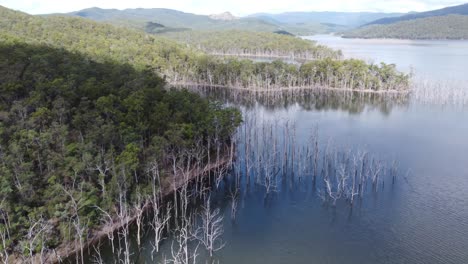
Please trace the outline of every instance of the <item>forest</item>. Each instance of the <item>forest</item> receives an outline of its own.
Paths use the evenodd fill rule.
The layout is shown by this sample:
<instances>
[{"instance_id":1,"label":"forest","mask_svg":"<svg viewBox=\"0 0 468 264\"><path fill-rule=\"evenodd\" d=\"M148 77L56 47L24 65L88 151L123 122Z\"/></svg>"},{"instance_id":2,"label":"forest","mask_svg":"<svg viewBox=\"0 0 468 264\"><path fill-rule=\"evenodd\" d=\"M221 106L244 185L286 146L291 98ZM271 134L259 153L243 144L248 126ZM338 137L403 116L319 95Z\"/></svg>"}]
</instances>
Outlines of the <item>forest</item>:
<instances>
[{"instance_id":1,"label":"forest","mask_svg":"<svg viewBox=\"0 0 468 264\"><path fill-rule=\"evenodd\" d=\"M15 39L29 43L39 43L65 49L72 52L76 51L98 60L108 59L119 63L128 63L139 69L151 68L155 72L161 75L168 82L172 84L189 84L227 86L239 86L243 88L267 89L276 88L322 88L351 89L374 91L379 90L407 90L409 86L409 76L399 72L391 65L371 65L359 60L319 59L301 64L289 64L280 61L272 62L255 62L233 58L220 58L216 56L207 55L201 50L181 45L177 42L161 37L149 35L139 31L116 27L79 18L61 17L36 17L2 8L0 22L0 39ZM285 46L292 41L301 45L312 47L301 40L285 36ZM347 84L342 87L338 84ZM262 46L268 45L267 41Z\"/></svg>"},{"instance_id":2,"label":"forest","mask_svg":"<svg viewBox=\"0 0 468 264\"><path fill-rule=\"evenodd\" d=\"M162 35L186 44L212 55L258 57L300 59L307 60L328 58L339 59L343 56L340 51L336 51L325 46L319 45L314 42L308 40L304 40L293 36L281 34L264 32L255 32L232 30L227 31L188 31L173 33L169 33Z\"/></svg>"},{"instance_id":3,"label":"forest","mask_svg":"<svg viewBox=\"0 0 468 264\"><path fill-rule=\"evenodd\" d=\"M348 38L383 38L406 39L451 39L455 40L468 39L468 16L464 15L449 15L445 16L438 16L405 21L384 25L371 25L347 32L344 33L343 37Z\"/></svg>"},{"instance_id":4,"label":"forest","mask_svg":"<svg viewBox=\"0 0 468 264\"><path fill-rule=\"evenodd\" d=\"M219 86L258 91L266 91L297 90L310 88L315 89L329 89L380 92L390 91L403 92L408 91L410 75L397 72L395 64L368 64L361 60L352 59L342 60L325 59L307 62L301 65L290 64L279 60L272 62L253 62L249 60L227 59L225 63L219 64L213 64L210 60L200 61L201 66L198 72L186 82L180 84L194 84L189 82L195 80L195 84L215 87Z\"/></svg>"},{"instance_id":5,"label":"forest","mask_svg":"<svg viewBox=\"0 0 468 264\"><path fill-rule=\"evenodd\" d=\"M152 192L150 170L157 163L162 175L161 183L171 174L165 171L174 158L179 162L186 157L183 153L208 144L214 150L225 144L242 120L238 110L223 107L186 91L165 90L163 80L147 70L139 71L128 65L121 65L110 62L98 63L80 54L47 47L10 42L0 45L0 147L0 198L1 204L0 214L2 242L0 248L4 258L14 252L27 258L43 250L56 248L61 243L76 239L73 234L81 234L81 238L86 239L91 231L99 226L102 215L98 209L117 215L116 202L122 194L130 205ZM206 163L206 154L189 158L194 162Z\"/></svg>"}]
</instances>

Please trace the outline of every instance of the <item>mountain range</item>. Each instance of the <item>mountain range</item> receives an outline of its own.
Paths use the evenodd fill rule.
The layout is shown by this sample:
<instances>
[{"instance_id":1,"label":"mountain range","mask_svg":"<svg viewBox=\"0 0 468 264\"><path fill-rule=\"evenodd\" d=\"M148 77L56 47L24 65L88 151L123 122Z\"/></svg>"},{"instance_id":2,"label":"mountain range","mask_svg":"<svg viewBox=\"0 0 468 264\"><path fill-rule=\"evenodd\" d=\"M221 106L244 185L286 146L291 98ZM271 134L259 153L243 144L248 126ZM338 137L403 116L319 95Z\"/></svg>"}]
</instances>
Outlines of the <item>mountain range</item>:
<instances>
[{"instance_id":1,"label":"mountain range","mask_svg":"<svg viewBox=\"0 0 468 264\"><path fill-rule=\"evenodd\" d=\"M281 23L290 24L305 24L309 23L332 24L350 27L357 27L379 19L390 17L398 17L404 15L404 13L386 13L376 12L378 13L370 12L287 12L285 13L276 14L260 13L251 15L248 17L254 17L277 21Z\"/></svg>"},{"instance_id":2,"label":"mountain range","mask_svg":"<svg viewBox=\"0 0 468 264\"><path fill-rule=\"evenodd\" d=\"M409 39L468 39L468 3L463 5L453 6L431 11L404 15L397 17L389 17L376 20L356 29L350 31L344 32L343 36L349 38L386 38Z\"/></svg>"},{"instance_id":3,"label":"mountain range","mask_svg":"<svg viewBox=\"0 0 468 264\"><path fill-rule=\"evenodd\" d=\"M275 14L259 13L243 17L237 17L228 12L210 15L200 15L169 9L159 8L145 9L141 8L120 10L116 9L103 9L95 7L64 14L50 14L44 16L69 16L85 18L100 22L104 22L119 26L142 30L148 33L155 34L190 31L220 31L233 30L263 32L281 32L282 34L309 35L328 33L339 33L345 37L356 38L385 38L460 39L468 38L468 29L466 29L466 16L468 16L468 4L464 4L426 12L413 13L345 12L290 12Z\"/></svg>"},{"instance_id":4,"label":"mountain range","mask_svg":"<svg viewBox=\"0 0 468 264\"><path fill-rule=\"evenodd\" d=\"M436 10L426 12L414 13L401 16L392 17L388 17L376 20L367 24L368 25L372 25L377 24L381 25L397 23L399 22L418 19L438 16L455 15L468 15L468 3L461 5L448 7Z\"/></svg>"},{"instance_id":5,"label":"mountain range","mask_svg":"<svg viewBox=\"0 0 468 264\"><path fill-rule=\"evenodd\" d=\"M149 9L127 9L123 10L111 9L103 9L95 7L65 14L53 14L57 15L76 16L90 19L101 22L107 22L116 25L131 27L139 29L144 29L150 33L162 33L174 31L197 30L240 30L273 32L284 31L299 35L310 35L320 33L327 33L341 31L366 24L378 19L386 17L393 17L403 15L399 13L374 13L328 12L294 12L278 14L270 14L264 13L256 14L244 17L236 17L228 12L209 16L203 15L199 15L168 9L157 8Z\"/></svg>"}]
</instances>

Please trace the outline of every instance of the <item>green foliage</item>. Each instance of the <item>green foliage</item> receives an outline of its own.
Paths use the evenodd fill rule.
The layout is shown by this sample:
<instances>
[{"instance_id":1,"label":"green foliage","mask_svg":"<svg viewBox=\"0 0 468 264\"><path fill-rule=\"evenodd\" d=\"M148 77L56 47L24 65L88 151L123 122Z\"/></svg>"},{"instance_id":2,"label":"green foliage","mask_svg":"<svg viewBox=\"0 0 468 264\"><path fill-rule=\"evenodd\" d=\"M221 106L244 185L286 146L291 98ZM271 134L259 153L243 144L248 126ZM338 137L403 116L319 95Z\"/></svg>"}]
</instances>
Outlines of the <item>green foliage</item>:
<instances>
[{"instance_id":1,"label":"green foliage","mask_svg":"<svg viewBox=\"0 0 468 264\"><path fill-rule=\"evenodd\" d=\"M340 51L336 51L324 46L318 45L315 42L288 35L264 32L255 32L227 30L229 31L193 31L164 34L169 38L188 44L192 47L200 49L210 54L217 54L221 55L225 54L258 56L287 57L301 59L333 58L338 59L342 56Z\"/></svg>"},{"instance_id":2,"label":"green foliage","mask_svg":"<svg viewBox=\"0 0 468 264\"><path fill-rule=\"evenodd\" d=\"M120 64L102 59L98 62L87 56L41 45L32 45L12 41L0 43L0 108L3 112L0 121L0 213L7 213L11 225L9 241L21 246L33 219L49 219L49 223L57 223L45 237L44 245L54 246L73 237L69 234L73 228L71 221L79 216L84 227L91 230L99 224L100 213L94 206L98 206L112 213L116 196L123 191L128 198L135 197L136 190L145 190L149 184L146 167L156 159L164 169L168 157L163 154L176 146L179 151L199 147L198 142L206 143L220 131L222 140L227 141L241 121L237 110L222 107L187 91L165 90L165 81L147 69L136 69L127 64ZM106 171L98 171L98 167L107 167ZM212 131L214 126L220 126L219 131Z\"/></svg>"},{"instance_id":3,"label":"green foliage","mask_svg":"<svg viewBox=\"0 0 468 264\"><path fill-rule=\"evenodd\" d=\"M426 18L422 18L385 25L371 25L345 33L343 37L350 38L384 38L407 39L468 39L468 16L462 15L449 15L445 16L439 16Z\"/></svg>"},{"instance_id":4,"label":"green foliage","mask_svg":"<svg viewBox=\"0 0 468 264\"><path fill-rule=\"evenodd\" d=\"M182 84L237 86L248 88L260 88L310 86L332 84L339 88L350 88L347 82L332 81L329 77L347 79L351 72L339 73L329 72L336 69L342 71L353 67L335 67L342 64L353 65L336 59L340 54L328 48L316 45L312 42L278 34L266 33L252 33L237 31L220 32L213 34L203 32L186 35L182 33L181 38L187 38L188 42L206 46L205 50L214 50L220 49L223 53L232 51L245 53L254 52L311 58L322 58L312 63L319 65L310 72L300 71L301 65L291 65L279 62L272 63L222 58L206 55L162 37L150 36L140 32L77 18L63 17L36 17L13 11L0 7L0 40L7 42L19 41L30 43L39 43L73 52L79 52L98 62L110 61L121 64L128 64L142 71L160 73L169 83ZM154 104L154 99L159 98L157 93L149 94L143 89L128 94L123 106L130 110L125 113L115 112L116 104L113 92L101 98L98 106L104 109L105 114L97 118L97 122L102 122L102 129L108 139L112 137L112 128L105 123L106 120L117 120L127 116L127 121L120 125L130 128L123 131L121 135L126 143L133 141L139 136L130 129L136 126L142 130L150 128L167 127L166 119L172 117L164 104ZM128 69L122 68L103 83L100 76L86 79L80 85L80 91L87 93L92 100L100 98L100 92L94 88L97 82L101 84L103 91L110 92L115 85L122 83L122 76L128 75ZM407 77L395 71L394 80L402 80L398 83L385 83L387 78L375 72L375 66L366 65L367 73L357 75L361 78L376 77L373 83L383 82L377 85L360 85L358 89L394 89L407 88ZM139 114L150 107L157 107L163 113L158 118L151 123L143 122ZM2 91L6 96L14 91L18 94L24 93L25 86L16 82L7 82ZM22 70L28 63L11 66L1 78L6 78L17 71L24 78ZM153 81L144 75L133 80L132 86ZM70 84L63 78L56 78L53 82L56 87L66 87ZM73 121L76 125L86 126L82 118L78 117ZM39 117L35 122L38 126L47 121ZM21 50L11 50L11 54L22 56ZM366 84L369 80L359 79L351 81ZM70 92L65 89L57 91L63 96ZM74 69L72 74L80 76L81 72ZM83 108L90 103L82 99ZM11 65L8 60L0 63ZM29 82L34 79L22 78ZM40 92L34 96L44 96ZM134 108L135 104L143 108ZM208 42L202 40L208 37ZM74 102L81 98L74 98ZM317 78L311 75L322 76ZM47 90L46 86L41 90Z\"/></svg>"},{"instance_id":5,"label":"green foliage","mask_svg":"<svg viewBox=\"0 0 468 264\"><path fill-rule=\"evenodd\" d=\"M174 68L179 68L173 64L183 67L188 57L196 57L200 54L165 38L151 36L139 31L123 28L79 18L65 17L44 17L32 16L0 7L0 41L20 41L32 44L42 44L65 49L72 52L79 52L99 62L111 61L121 64L130 64L141 70L149 68L167 75L172 76ZM88 86L91 90L94 80L89 80ZM14 54L22 51L13 51Z\"/></svg>"},{"instance_id":6,"label":"green foliage","mask_svg":"<svg viewBox=\"0 0 468 264\"><path fill-rule=\"evenodd\" d=\"M281 61L275 61L271 63L263 62L254 63L249 60L228 59L225 63L219 64L215 64L208 62L200 66L198 71L194 77L198 83L209 85L219 85L250 89L259 89L304 88L309 87L328 88L375 91L396 90L400 91L408 89L410 76L397 71L395 65L382 63L379 66L374 64L370 65L361 60L352 59L344 60L336 60L330 59L318 60L307 62L301 65L291 64Z\"/></svg>"}]
</instances>

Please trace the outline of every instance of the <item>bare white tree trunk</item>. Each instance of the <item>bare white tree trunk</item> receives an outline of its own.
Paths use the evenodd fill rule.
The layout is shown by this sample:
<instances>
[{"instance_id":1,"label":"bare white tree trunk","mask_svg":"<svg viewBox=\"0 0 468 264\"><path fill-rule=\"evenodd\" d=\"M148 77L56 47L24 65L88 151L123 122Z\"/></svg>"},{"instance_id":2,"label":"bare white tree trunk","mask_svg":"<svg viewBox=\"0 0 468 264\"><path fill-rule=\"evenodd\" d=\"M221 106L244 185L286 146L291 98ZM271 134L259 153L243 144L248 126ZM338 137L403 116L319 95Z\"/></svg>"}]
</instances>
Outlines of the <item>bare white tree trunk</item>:
<instances>
[{"instance_id":1,"label":"bare white tree trunk","mask_svg":"<svg viewBox=\"0 0 468 264\"><path fill-rule=\"evenodd\" d=\"M213 253L223 248L226 245L221 241L221 237L224 232L223 226L223 222L224 218L220 213L219 209L212 210L210 201L209 197L206 201L201 213L201 218L202 224L196 232L196 237L205 247L209 253L212 258Z\"/></svg>"}]
</instances>

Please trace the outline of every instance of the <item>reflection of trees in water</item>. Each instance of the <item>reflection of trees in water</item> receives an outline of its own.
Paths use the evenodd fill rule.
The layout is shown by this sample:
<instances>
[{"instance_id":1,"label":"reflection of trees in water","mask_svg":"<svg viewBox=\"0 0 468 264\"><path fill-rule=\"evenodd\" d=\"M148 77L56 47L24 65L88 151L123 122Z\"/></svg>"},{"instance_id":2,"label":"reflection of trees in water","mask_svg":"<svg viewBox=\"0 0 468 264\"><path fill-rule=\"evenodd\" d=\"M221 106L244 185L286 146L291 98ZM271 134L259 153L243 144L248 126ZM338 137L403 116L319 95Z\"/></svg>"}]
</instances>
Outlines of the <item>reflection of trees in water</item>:
<instances>
[{"instance_id":1,"label":"reflection of trees in water","mask_svg":"<svg viewBox=\"0 0 468 264\"><path fill-rule=\"evenodd\" d=\"M318 90L304 90L264 92L252 91L245 91L218 87L214 88L206 87L202 89L197 86L197 91L208 97L224 102L243 106L249 109L254 107L259 104L269 110L287 109L292 106L298 105L305 110L316 110L320 111L331 110L339 110L348 112L351 114L358 114L362 112L367 108L375 109L386 115L390 113L393 107L398 106L407 106L409 103L409 95L397 93L370 93L350 91Z\"/></svg>"}]
</instances>

